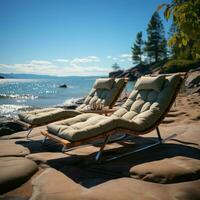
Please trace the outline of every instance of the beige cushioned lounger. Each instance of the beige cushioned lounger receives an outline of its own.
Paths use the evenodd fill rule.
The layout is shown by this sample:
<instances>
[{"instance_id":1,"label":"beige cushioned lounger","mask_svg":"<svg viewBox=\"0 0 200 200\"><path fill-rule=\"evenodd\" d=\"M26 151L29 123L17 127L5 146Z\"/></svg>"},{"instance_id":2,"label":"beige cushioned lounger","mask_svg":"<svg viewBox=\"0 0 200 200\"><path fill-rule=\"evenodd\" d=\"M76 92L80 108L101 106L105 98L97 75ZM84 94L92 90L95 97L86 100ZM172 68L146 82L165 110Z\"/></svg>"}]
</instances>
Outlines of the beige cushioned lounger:
<instances>
[{"instance_id":1,"label":"beige cushioned lounger","mask_svg":"<svg viewBox=\"0 0 200 200\"><path fill-rule=\"evenodd\" d=\"M169 107L173 99L176 92L176 89L179 85L181 79L179 75L172 75L174 76L144 77L139 79L134 90L132 92L127 100L122 107L115 112L110 116L106 116L94 114L82 114L73 118L68 119L50 124L47 126L49 133L53 134L69 141L74 142L82 140L96 136L106 132L112 131L114 129L126 129L134 131L138 134L143 134L147 130L151 128L161 117L166 111ZM156 90L152 89L151 84ZM147 83L148 87L145 87ZM143 86L143 81L145 83Z\"/></svg>"},{"instance_id":2,"label":"beige cushioned lounger","mask_svg":"<svg viewBox=\"0 0 200 200\"><path fill-rule=\"evenodd\" d=\"M110 78L104 78L100 79L97 79L93 86L93 87L89 94L86 98L83 104L79 106L76 110L73 110L61 108L51 108L39 109L27 112L22 113L18 115L21 121L33 125L41 125L67 118L70 118L79 115L83 111L88 109L88 105L95 104L102 104L105 106L112 108L112 107L121 93L126 84L127 80L123 78L118 79Z\"/></svg>"}]
</instances>

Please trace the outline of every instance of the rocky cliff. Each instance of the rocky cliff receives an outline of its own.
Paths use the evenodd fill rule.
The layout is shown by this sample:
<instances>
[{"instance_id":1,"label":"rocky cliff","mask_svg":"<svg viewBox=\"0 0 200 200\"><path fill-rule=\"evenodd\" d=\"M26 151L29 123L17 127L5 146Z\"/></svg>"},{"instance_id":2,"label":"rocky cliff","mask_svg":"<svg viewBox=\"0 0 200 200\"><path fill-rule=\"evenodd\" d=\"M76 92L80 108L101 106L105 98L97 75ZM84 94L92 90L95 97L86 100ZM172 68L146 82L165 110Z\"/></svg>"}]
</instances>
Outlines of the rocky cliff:
<instances>
[{"instance_id":1,"label":"rocky cliff","mask_svg":"<svg viewBox=\"0 0 200 200\"><path fill-rule=\"evenodd\" d=\"M185 82L185 85L188 93L191 94L197 93L200 94L200 68L199 68L189 71L188 76Z\"/></svg>"},{"instance_id":2,"label":"rocky cliff","mask_svg":"<svg viewBox=\"0 0 200 200\"><path fill-rule=\"evenodd\" d=\"M120 70L114 71L109 73L109 77L119 78L124 77L128 77L130 81L132 81L136 80L141 76L147 74L156 74L163 73L162 70L161 63L158 64L144 65L142 65L140 64L131 68L127 70ZM195 94L200 94L200 67L193 69L191 69L188 73L188 74L187 78L185 82L185 87L186 91L188 94L192 94L197 93Z\"/></svg>"},{"instance_id":3,"label":"rocky cliff","mask_svg":"<svg viewBox=\"0 0 200 200\"><path fill-rule=\"evenodd\" d=\"M146 65L141 64L134 66L127 70L120 70L114 71L109 73L109 77L121 78L122 77L128 77L130 81L134 81L135 80L142 75L146 74L151 73L151 69L150 65Z\"/></svg>"}]
</instances>

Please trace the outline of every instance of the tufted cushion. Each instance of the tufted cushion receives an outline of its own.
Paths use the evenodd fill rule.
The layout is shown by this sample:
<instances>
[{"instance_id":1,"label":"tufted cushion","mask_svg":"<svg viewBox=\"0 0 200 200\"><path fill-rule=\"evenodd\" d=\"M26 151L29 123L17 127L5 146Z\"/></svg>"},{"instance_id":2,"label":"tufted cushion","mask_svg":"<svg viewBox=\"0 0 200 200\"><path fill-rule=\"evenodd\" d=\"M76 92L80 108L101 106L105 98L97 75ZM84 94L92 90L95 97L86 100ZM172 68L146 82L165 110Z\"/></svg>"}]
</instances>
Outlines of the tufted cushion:
<instances>
[{"instance_id":1,"label":"tufted cushion","mask_svg":"<svg viewBox=\"0 0 200 200\"><path fill-rule=\"evenodd\" d=\"M31 111L21 113L18 115L21 120L26 122L30 124L39 125L50 123L54 121L61 120L65 118L69 118L74 117L82 113L80 112L86 110L87 110L89 105L94 103L97 104L101 103L105 106L110 106L115 100L118 95L125 85L125 80L123 79L97 79L96 83L94 84L98 83L100 85L106 84L103 85L108 88L112 83L112 87L110 90L102 88L95 89L94 86L85 100L83 104L79 106L76 110L68 110L61 108L49 108L39 109Z\"/></svg>"},{"instance_id":2,"label":"tufted cushion","mask_svg":"<svg viewBox=\"0 0 200 200\"><path fill-rule=\"evenodd\" d=\"M111 106L116 99L116 98L125 85L125 79L121 78L117 78L119 79L108 79L110 80L114 80L114 84L113 84L111 89L110 90L102 88L95 89L95 86L93 86L93 87L89 94L86 98L83 104L78 107L77 110L80 111L86 110L88 109L88 105L94 104L99 105L97 104L102 104L105 106ZM101 81L102 83L102 79L100 79ZM107 79L104 80L107 81ZM98 78L97 80L99 80Z\"/></svg>"},{"instance_id":3,"label":"tufted cushion","mask_svg":"<svg viewBox=\"0 0 200 200\"><path fill-rule=\"evenodd\" d=\"M62 138L66 139L70 141L78 141L84 139L101 134L102 133L108 132L116 128L120 128L126 121L122 119L120 119L114 116L109 117L92 113L86 113L77 116L73 118L68 119L52 123L47 126L48 130L52 133ZM138 125L136 123L134 129L139 129ZM134 126L134 122L133 121L132 126Z\"/></svg>"},{"instance_id":4,"label":"tufted cushion","mask_svg":"<svg viewBox=\"0 0 200 200\"><path fill-rule=\"evenodd\" d=\"M25 112L18 114L20 120L24 121L30 124L38 125L50 123L54 121L60 120L66 118L73 117L81 113L75 110L66 110L62 108L46 108L42 109L39 109L31 111Z\"/></svg>"},{"instance_id":5,"label":"tufted cushion","mask_svg":"<svg viewBox=\"0 0 200 200\"><path fill-rule=\"evenodd\" d=\"M104 78L100 79L96 79L95 83L94 84L93 88L98 89L105 89L110 90L112 87L114 83L114 79L112 78Z\"/></svg>"},{"instance_id":6,"label":"tufted cushion","mask_svg":"<svg viewBox=\"0 0 200 200\"><path fill-rule=\"evenodd\" d=\"M176 75L172 76L167 76L164 80L163 86L160 92L153 90L133 90L129 97L122 107L114 113L111 117L102 116L95 114L82 114L73 118L62 121L61 122L53 123L47 126L48 130L52 133L66 139L70 141L75 141L87 138L101 134L118 128L127 129L138 132L138 134L142 133L147 130L153 125L160 119L161 115L165 114L166 110L172 101L176 91L176 89L181 80L180 75Z\"/></svg>"},{"instance_id":7,"label":"tufted cushion","mask_svg":"<svg viewBox=\"0 0 200 200\"><path fill-rule=\"evenodd\" d=\"M138 80L135 85L135 89L138 90L154 90L158 92L160 91L165 80L165 77L163 76L152 77L146 76L144 76L139 79Z\"/></svg>"},{"instance_id":8,"label":"tufted cushion","mask_svg":"<svg viewBox=\"0 0 200 200\"><path fill-rule=\"evenodd\" d=\"M181 79L179 75L175 75L171 76L167 76L164 80L163 86L160 92L153 90L146 89L144 90L133 90L129 97L122 107L113 114L114 115L130 122L134 122L139 125L140 125L141 130L143 130L147 129L155 123L161 116L166 110L172 100L173 97L175 92L175 89L180 82Z\"/></svg>"},{"instance_id":9,"label":"tufted cushion","mask_svg":"<svg viewBox=\"0 0 200 200\"><path fill-rule=\"evenodd\" d=\"M101 115L89 113L85 113L87 114L82 114L77 116L73 118L68 119L50 124L48 126L48 130L52 133L59 136L59 137L64 138L70 141L76 141L90 137L106 132L113 129L116 125L116 117L106 117Z\"/></svg>"}]
</instances>

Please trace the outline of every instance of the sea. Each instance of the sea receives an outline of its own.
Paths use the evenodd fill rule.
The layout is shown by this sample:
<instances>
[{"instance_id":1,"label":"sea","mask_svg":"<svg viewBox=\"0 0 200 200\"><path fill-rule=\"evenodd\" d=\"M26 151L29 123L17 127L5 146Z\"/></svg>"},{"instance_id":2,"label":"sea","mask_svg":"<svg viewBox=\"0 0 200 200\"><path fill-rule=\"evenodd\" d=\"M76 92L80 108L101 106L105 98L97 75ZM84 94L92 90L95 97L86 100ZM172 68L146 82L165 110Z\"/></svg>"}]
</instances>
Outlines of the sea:
<instances>
[{"instance_id":1,"label":"sea","mask_svg":"<svg viewBox=\"0 0 200 200\"><path fill-rule=\"evenodd\" d=\"M80 77L75 77L50 78L40 79L0 79L0 117L16 117L18 113L27 110L31 110L36 108L40 108L56 106L66 106L74 104L78 100L84 97L88 94L92 87L95 81L98 77ZM131 91L132 85L130 82L125 90L126 91ZM59 85L67 84L67 88L60 88Z\"/></svg>"}]
</instances>

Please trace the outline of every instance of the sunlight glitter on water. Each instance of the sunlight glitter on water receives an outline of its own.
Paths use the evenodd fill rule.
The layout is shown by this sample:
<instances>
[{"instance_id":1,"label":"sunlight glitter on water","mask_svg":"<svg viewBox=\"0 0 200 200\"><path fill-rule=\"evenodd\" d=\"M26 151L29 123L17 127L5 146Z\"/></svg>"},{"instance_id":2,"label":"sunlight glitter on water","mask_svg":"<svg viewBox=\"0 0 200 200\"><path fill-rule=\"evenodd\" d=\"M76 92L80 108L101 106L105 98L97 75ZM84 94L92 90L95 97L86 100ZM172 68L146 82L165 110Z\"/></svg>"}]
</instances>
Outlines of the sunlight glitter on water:
<instances>
[{"instance_id":1,"label":"sunlight glitter on water","mask_svg":"<svg viewBox=\"0 0 200 200\"><path fill-rule=\"evenodd\" d=\"M18 99L16 100L20 99L24 100L29 99L33 99L31 100L36 99L39 97L37 96L36 96L29 94L0 94L0 98L5 98Z\"/></svg>"},{"instance_id":2,"label":"sunlight glitter on water","mask_svg":"<svg viewBox=\"0 0 200 200\"><path fill-rule=\"evenodd\" d=\"M16 115L19 111L20 110L26 110L26 109L31 107L24 105L18 105L6 104L2 104L4 105L0 105L0 116L10 117Z\"/></svg>"}]
</instances>

